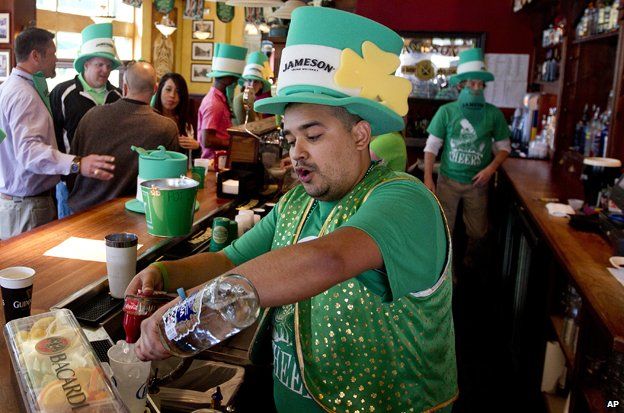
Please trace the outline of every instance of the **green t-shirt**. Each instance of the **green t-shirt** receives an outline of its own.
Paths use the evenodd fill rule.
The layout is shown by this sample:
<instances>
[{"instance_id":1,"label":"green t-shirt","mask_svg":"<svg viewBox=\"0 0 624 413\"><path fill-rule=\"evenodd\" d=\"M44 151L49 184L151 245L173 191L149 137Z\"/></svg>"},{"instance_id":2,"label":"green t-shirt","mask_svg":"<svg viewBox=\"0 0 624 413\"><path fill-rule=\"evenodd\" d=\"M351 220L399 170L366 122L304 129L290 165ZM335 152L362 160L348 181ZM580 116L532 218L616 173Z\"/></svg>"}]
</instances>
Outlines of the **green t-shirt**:
<instances>
[{"instance_id":1,"label":"green t-shirt","mask_svg":"<svg viewBox=\"0 0 624 413\"><path fill-rule=\"evenodd\" d=\"M105 86L100 88L92 88L85 80L81 72L78 77L82 85L85 92L86 92L93 98L97 105L103 105L105 104L108 91Z\"/></svg>"},{"instance_id":2,"label":"green t-shirt","mask_svg":"<svg viewBox=\"0 0 624 413\"><path fill-rule=\"evenodd\" d=\"M475 175L489 164L492 159L492 141L499 141L509 138L510 133L509 128L501 111L493 105L486 103L482 120L477 124L471 124L463 114L458 102L452 102L441 106L434 116L427 130L429 134L436 136L444 141L443 151L441 157L440 171L442 175L462 183L470 183Z\"/></svg>"},{"instance_id":3,"label":"green t-shirt","mask_svg":"<svg viewBox=\"0 0 624 413\"><path fill-rule=\"evenodd\" d=\"M368 288L388 302L412 292L425 290L433 286L439 278L446 260L446 236L441 214L436 200L424 186L405 181L396 181L384 184L377 188L344 226L351 226L364 231L377 243L384 260L384 271L367 271L356 278ZM302 381L294 345L294 304L276 308L272 322L273 327L272 338L274 369L274 395L278 412L319 412L323 411L310 397ZM279 213L276 207L250 231L223 250L226 255L236 266L269 251L271 247ZM315 239L335 203L330 202L319 202L308 218L302 231L299 242Z\"/></svg>"},{"instance_id":4,"label":"green t-shirt","mask_svg":"<svg viewBox=\"0 0 624 413\"><path fill-rule=\"evenodd\" d=\"M407 163L407 153L405 141L400 133L394 132L385 134L374 137L370 144L370 150L387 165L393 170L403 172L405 172Z\"/></svg>"}]
</instances>

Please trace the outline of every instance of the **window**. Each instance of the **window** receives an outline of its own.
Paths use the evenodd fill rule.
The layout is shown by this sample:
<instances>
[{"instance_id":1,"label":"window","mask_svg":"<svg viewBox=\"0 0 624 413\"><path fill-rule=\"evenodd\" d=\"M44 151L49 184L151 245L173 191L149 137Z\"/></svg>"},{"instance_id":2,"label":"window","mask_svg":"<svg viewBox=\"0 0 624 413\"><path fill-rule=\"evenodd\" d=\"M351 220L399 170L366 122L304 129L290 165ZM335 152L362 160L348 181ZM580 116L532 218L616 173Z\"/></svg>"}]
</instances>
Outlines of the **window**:
<instances>
[{"instance_id":1,"label":"window","mask_svg":"<svg viewBox=\"0 0 624 413\"><path fill-rule=\"evenodd\" d=\"M135 59L141 55L140 46L140 34L137 27L136 21L141 19L138 9L123 3L122 0L36 0L38 26L55 33L55 39L58 59L56 77L48 80L48 86L50 90L59 83L74 78L77 73L73 67L73 63L78 54L82 42L81 29L93 23L90 17L101 15L114 15L115 19L113 23L115 33L123 33L127 36L113 36L119 59L123 62ZM121 73L118 69L110 73L109 81L115 86L119 86Z\"/></svg>"}]
</instances>

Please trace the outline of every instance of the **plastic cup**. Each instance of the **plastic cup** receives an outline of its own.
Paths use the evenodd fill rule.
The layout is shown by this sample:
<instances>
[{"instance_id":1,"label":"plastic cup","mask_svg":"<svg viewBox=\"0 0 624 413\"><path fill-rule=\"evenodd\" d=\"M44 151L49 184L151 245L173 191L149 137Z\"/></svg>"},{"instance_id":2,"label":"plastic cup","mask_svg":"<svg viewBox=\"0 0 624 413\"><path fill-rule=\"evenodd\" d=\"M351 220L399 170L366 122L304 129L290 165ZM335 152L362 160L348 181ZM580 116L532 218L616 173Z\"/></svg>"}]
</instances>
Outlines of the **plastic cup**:
<instances>
[{"instance_id":1,"label":"plastic cup","mask_svg":"<svg viewBox=\"0 0 624 413\"><path fill-rule=\"evenodd\" d=\"M0 286L3 304L5 322L7 323L15 319L30 316L32 292L35 270L28 267L10 267L0 271Z\"/></svg>"},{"instance_id":2,"label":"plastic cup","mask_svg":"<svg viewBox=\"0 0 624 413\"><path fill-rule=\"evenodd\" d=\"M106 258L107 272L110 292L112 297L116 298L123 299L125 294L125 290L136 273L137 251L138 238L136 234L130 233L114 233L106 236Z\"/></svg>"},{"instance_id":3,"label":"plastic cup","mask_svg":"<svg viewBox=\"0 0 624 413\"><path fill-rule=\"evenodd\" d=\"M113 381L125 405L131 413L141 413L148 411L146 407L146 398L148 391L147 381L149 377L150 373L151 362L142 362L135 356L133 344L128 344L124 341L120 340L108 350L109 363L113 372Z\"/></svg>"},{"instance_id":4,"label":"plastic cup","mask_svg":"<svg viewBox=\"0 0 624 413\"><path fill-rule=\"evenodd\" d=\"M199 184L199 189L200 189L204 188L204 184L206 171L206 168L202 166L195 166L191 168L192 174L192 179L196 180Z\"/></svg>"}]
</instances>

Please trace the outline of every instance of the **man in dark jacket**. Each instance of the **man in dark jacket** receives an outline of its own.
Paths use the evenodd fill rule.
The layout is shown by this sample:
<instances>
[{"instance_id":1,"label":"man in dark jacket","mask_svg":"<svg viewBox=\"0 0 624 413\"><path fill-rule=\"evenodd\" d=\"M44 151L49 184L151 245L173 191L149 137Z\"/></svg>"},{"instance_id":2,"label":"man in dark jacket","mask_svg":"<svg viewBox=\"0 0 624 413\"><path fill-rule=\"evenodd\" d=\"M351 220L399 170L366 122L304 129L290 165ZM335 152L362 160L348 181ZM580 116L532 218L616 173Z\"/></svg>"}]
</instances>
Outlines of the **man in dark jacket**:
<instances>
[{"instance_id":1,"label":"man in dark jacket","mask_svg":"<svg viewBox=\"0 0 624 413\"><path fill-rule=\"evenodd\" d=\"M96 106L112 103L122 98L121 91L112 85L108 80L111 71L119 67L121 63L117 57L112 35L112 23L88 25L82 32L82 45L77 58L74 62L74 68L79 74L73 79L61 83L54 88L50 94L51 106L58 149L68 154L78 124L87 111ZM64 182L60 182L56 189L59 219L70 214L67 206L67 189Z\"/></svg>"}]
</instances>

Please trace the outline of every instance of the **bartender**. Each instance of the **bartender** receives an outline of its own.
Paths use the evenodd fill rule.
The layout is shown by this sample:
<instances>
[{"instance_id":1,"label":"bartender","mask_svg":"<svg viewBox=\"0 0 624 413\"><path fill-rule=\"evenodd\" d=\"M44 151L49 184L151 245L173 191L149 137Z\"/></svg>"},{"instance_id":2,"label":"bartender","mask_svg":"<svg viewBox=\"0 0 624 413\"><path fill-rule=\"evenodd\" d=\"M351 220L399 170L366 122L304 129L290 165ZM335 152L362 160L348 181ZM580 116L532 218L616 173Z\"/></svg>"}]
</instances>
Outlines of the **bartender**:
<instances>
[{"instance_id":1,"label":"bartender","mask_svg":"<svg viewBox=\"0 0 624 413\"><path fill-rule=\"evenodd\" d=\"M283 196L273 210L249 231L219 253L198 254L184 259L150 266L135 277L126 292L151 291L167 286L190 288L224 272L240 274L250 280L257 290L261 306L267 309L259 331L271 332L259 335L250 353L274 360L274 396L278 412L369 411L449 411L457 393L455 352L451 307L451 249L441 208L432 193L416 178L371 161L369 150L371 136L401 129L411 87L408 80L395 76L403 41L394 31L366 18L330 8L302 7L293 12L286 47L283 51L277 96L256 102L256 111L284 115L284 135L290 147L289 153L301 184ZM159 338L159 324L170 303L143 322L136 352L141 360L169 357Z\"/></svg>"},{"instance_id":2,"label":"bartender","mask_svg":"<svg viewBox=\"0 0 624 413\"><path fill-rule=\"evenodd\" d=\"M478 262L475 258L483 249L482 244L488 230L487 209L488 181L508 156L511 150L509 136L509 128L501 111L485 101L484 90L486 82L495 80L493 74L487 71L481 48L473 48L460 52L457 74L450 78L451 85L456 85L460 92L458 100L441 106L434 116L428 129L429 136L424 151L425 166L424 183L430 190L436 194L444 210L451 233L453 232L459 202L463 200L463 217L468 239L468 245L463 264L468 268L474 268ZM433 180L433 165L440 150L442 148L441 163L436 187ZM497 155L492 156L493 149Z\"/></svg>"},{"instance_id":3,"label":"bartender","mask_svg":"<svg viewBox=\"0 0 624 413\"><path fill-rule=\"evenodd\" d=\"M215 47L212 70L207 76L214 78L214 83L208 93L203 99L200 106L198 116L198 124L199 138L202 149L202 158L213 158L213 150L229 148L229 136L226 130L232 126L230 105L236 83L243 73L245 65L246 48L218 42Z\"/></svg>"},{"instance_id":4,"label":"bartender","mask_svg":"<svg viewBox=\"0 0 624 413\"><path fill-rule=\"evenodd\" d=\"M233 108L237 123L240 125L246 122L253 122L261 118L253 109L254 102L270 96L271 84L269 81L273 74L268 62L268 58L261 52L255 52L248 54L245 67L241 80L238 81L242 88L242 92L235 97L233 103ZM245 94L246 90L248 102L244 102ZM250 106L245 109L245 105Z\"/></svg>"}]
</instances>

